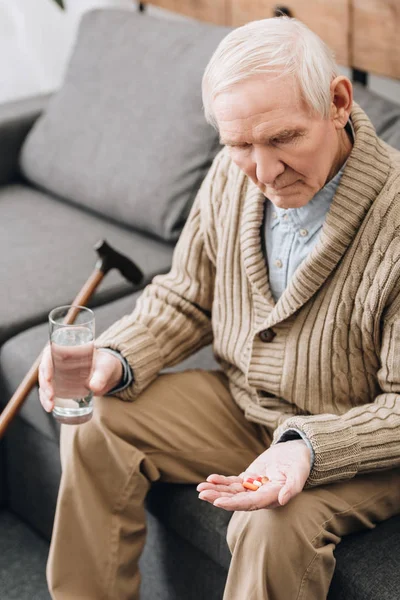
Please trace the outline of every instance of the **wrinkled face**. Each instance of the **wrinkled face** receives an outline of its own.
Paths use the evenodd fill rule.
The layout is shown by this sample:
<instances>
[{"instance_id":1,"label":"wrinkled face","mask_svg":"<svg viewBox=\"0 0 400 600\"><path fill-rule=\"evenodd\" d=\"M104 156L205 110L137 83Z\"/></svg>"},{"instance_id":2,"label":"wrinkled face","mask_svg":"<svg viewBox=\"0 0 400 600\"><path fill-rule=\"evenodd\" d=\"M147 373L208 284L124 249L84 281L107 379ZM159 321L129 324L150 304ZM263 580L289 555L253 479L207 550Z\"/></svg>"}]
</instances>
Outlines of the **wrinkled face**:
<instances>
[{"instance_id":1,"label":"wrinkled face","mask_svg":"<svg viewBox=\"0 0 400 600\"><path fill-rule=\"evenodd\" d=\"M282 208L296 208L306 205L313 197L339 169L345 158L346 135L343 128L347 118L339 127L336 119L330 118L324 119L316 115L312 115L302 99L292 78L286 77L276 77L271 73L246 80L217 95L214 101L213 106L222 144L226 145L229 149L232 159L275 205Z\"/></svg>"}]
</instances>

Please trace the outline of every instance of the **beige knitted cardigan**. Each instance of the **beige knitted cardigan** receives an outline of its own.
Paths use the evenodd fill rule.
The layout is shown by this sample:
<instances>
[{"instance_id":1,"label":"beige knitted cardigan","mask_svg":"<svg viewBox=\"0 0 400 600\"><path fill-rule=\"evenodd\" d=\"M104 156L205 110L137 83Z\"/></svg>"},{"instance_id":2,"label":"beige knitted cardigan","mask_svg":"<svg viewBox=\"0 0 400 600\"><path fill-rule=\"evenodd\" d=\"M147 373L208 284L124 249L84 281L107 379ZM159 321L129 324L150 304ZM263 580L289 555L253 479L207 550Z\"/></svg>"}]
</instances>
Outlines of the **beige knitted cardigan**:
<instances>
[{"instance_id":1,"label":"beige knitted cardigan","mask_svg":"<svg viewBox=\"0 0 400 600\"><path fill-rule=\"evenodd\" d=\"M115 348L127 358L134 372L135 383L118 395L125 400L133 399L154 380L161 369L178 363L211 341L215 356L229 379L232 395L249 420L262 424L275 431L275 441L285 429L296 428L304 432L315 449L315 461L307 486L354 477L358 473L400 465L400 154L379 139L364 112L355 104L352 113L355 143L316 246L296 271L279 301L275 304L269 288L266 261L262 251L261 232L265 199L261 192L230 159L226 148L219 153L202 185L175 251L171 271L155 278L145 289L132 313L111 326L97 341L97 345ZM276 335L271 341L262 341L258 333L271 328Z\"/></svg>"}]
</instances>

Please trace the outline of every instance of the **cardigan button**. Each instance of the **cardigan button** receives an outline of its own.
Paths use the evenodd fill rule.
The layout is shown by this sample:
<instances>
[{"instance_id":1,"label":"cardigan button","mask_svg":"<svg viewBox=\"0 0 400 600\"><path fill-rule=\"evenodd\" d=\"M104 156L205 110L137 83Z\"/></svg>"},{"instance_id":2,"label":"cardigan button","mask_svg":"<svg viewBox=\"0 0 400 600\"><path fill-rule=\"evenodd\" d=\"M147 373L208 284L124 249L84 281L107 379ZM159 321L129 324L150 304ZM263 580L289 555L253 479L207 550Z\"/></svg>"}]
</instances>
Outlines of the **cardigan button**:
<instances>
[{"instance_id":1,"label":"cardigan button","mask_svg":"<svg viewBox=\"0 0 400 600\"><path fill-rule=\"evenodd\" d=\"M259 333L259 337L261 341L267 343L272 342L272 341L276 335L276 334L272 329L268 328L268 329L263 330Z\"/></svg>"}]
</instances>

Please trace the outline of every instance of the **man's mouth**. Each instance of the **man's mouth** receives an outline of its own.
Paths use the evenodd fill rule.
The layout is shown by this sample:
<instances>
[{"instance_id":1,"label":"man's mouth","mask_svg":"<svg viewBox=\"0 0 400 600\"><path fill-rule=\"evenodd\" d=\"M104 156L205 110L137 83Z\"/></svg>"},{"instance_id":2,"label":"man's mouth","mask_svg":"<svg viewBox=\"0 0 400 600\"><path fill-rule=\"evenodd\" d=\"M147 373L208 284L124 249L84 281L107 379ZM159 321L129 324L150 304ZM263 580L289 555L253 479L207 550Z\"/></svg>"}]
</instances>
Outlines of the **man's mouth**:
<instances>
[{"instance_id":1,"label":"man's mouth","mask_svg":"<svg viewBox=\"0 0 400 600\"><path fill-rule=\"evenodd\" d=\"M265 193L268 195L266 196L271 195L279 197L283 197L288 196L293 194L295 190L293 189L292 189L297 182L294 182L278 189L265 186Z\"/></svg>"},{"instance_id":2,"label":"man's mouth","mask_svg":"<svg viewBox=\"0 0 400 600\"><path fill-rule=\"evenodd\" d=\"M266 186L267 189L275 194L278 194L283 190L292 186L298 182L300 180L296 180L292 182L287 184L281 185L279 187L273 186L275 187L270 186Z\"/></svg>"}]
</instances>

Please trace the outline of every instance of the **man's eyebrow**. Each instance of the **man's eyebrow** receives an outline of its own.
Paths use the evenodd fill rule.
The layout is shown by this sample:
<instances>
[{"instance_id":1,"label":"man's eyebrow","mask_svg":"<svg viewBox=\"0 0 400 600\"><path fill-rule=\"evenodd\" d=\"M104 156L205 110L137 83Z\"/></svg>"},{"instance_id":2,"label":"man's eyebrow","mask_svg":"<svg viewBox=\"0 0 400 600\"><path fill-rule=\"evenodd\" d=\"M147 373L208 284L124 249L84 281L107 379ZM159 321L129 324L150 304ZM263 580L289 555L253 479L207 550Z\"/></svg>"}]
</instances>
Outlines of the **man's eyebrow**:
<instances>
[{"instance_id":1,"label":"man's eyebrow","mask_svg":"<svg viewBox=\"0 0 400 600\"><path fill-rule=\"evenodd\" d=\"M291 129L286 129L279 131L275 134L264 138L260 135L260 142L267 142L279 140L283 140L301 136L305 134L305 130L302 128L295 128ZM230 146L232 147L237 146L243 146L249 143L245 141L241 142L225 139L220 135L220 144Z\"/></svg>"},{"instance_id":2,"label":"man's eyebrow","mask_svg":"<svg viewBox=\"0 0 400 600\"><path fill-rule=\"evenodd\" d=\"M282 139L300 136L305 134L305 130L301 128L295 128L293 129L288 129L282 130L268 139L270 139L274 140L275 139Z\"/></svg>"},{"instance_id":3,"label":"man's eyebrow","mask_svg":"<svg viewBox=\"0 0 400 600\"><path fill-rule=\"evenodd\" d=\"M219 139L219 143L222 145L233 146L231 147L237 146L247 145L247 142L239 142L235 141L225 140L221 137Z\"/></svg>"}]
</instances>

